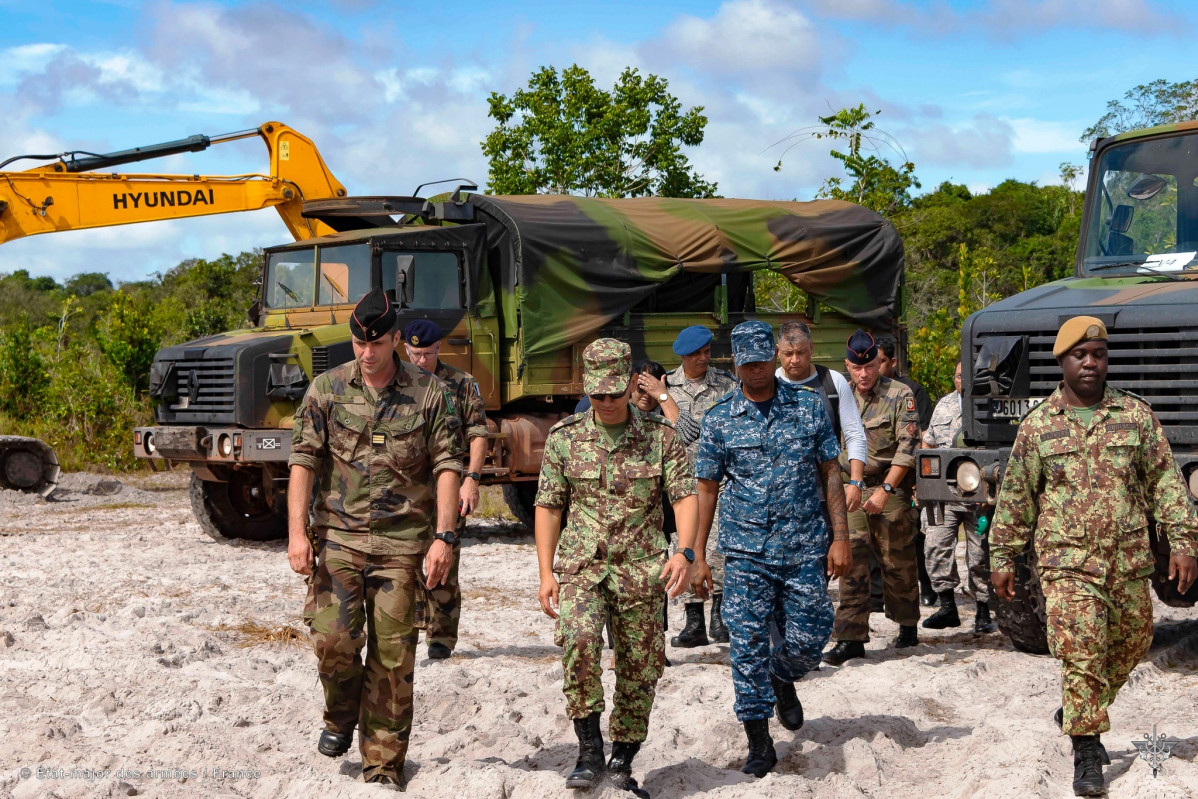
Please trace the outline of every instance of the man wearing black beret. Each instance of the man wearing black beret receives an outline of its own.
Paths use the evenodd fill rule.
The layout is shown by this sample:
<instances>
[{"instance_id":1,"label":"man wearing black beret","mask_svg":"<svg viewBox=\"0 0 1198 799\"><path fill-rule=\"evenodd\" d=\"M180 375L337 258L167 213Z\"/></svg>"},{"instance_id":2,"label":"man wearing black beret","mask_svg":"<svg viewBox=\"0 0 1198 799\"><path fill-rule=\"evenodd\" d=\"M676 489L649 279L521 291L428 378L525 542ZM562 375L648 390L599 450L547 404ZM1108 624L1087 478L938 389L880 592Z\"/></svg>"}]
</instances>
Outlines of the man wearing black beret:
<instances>
[{"instance_id":1,"label":"man wearing black beret","mask_svg":"<svg viewBox=\"0 0 1198 799\"><path fill-rule=\"evenodd\" d=\"M440 379L397 358L396 313L384 293L376 288L357 304L349 322L355 360L316 376L296 413L290 463L288 560L292 570L309 578L304 617L310 628L325 699L324 727L317 745L319 753L336 758L347 752L357 727L364 782L404 787L403 771L413 717L413 679L418 630L424 623L424 591L438 586L448 573L454 540L462 446L449 392ZM315 513L308 538L309 505ZM365 644L365 665L359 655Z\"/></svg>"}]
</instances>

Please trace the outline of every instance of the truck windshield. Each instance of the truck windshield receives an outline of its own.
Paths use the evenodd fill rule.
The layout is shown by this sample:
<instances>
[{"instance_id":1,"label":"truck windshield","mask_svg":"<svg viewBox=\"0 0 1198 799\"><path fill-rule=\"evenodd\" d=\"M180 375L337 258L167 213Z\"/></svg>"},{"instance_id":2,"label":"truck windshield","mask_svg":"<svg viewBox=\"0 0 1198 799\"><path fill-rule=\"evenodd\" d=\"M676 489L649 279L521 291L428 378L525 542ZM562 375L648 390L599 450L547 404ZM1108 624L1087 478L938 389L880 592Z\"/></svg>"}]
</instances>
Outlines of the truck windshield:
<instances>
[{"instance_id":1,"label":"truck windshield","mask_svg":"<svg viewBox=\"0 0 1198 799\"><path fill-rule=\"evenodd\" d=\"M315 250L300 250L269 254L265 282L265 304L267 308L295 308L312 306L315 269Z\"/></svg>"},{"instance_id":2,"label":"truck windshield","mask_svg":"<svg viewBox=\"0 0 1198 799\"><path fill-rule=\"evenodd\" d=\"M370 247L366 244L350 244L272 253L268 259L265 296L267 308L280 309L308 307L315 305L353 305L365 295L370 287Z\"/></svg>"},{"instance_id":3,"label":"truck windshield","mask_svg":"<svg viewBox=\"0 0 1198 799\"><path fill-rule=\"evenodd\" d=\"M1198 132L1114 145L1102 152L1095 167L1098 175L1097 188L1085 201L1092 204L1083 247L1083 271L1087 274L1100 273L1159 274L1198 268L1198 150Z\"/></svg>"}]
</instances>

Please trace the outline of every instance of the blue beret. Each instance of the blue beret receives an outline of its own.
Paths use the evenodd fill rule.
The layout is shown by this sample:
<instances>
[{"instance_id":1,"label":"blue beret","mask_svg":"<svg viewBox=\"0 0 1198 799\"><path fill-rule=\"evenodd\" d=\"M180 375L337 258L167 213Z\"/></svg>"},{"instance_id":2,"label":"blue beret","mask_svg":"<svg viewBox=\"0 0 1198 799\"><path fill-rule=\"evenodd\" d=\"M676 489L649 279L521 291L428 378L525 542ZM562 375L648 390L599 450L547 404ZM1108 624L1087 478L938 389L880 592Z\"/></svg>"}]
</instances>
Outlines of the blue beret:
<instances>
[{"instance_id":1,"label":"blue beret","mask_svg":"<svg viewBox=\"0 0 1198 799\"><path fill-rule=\"evenodd\" d=\"M858 365L864 365L873 361L878 356L878 347L872 335L858 328L846 342L846 359L851 363Z\"/></svg>"},{"instance_id":2,"label":"blue beret","mask_svg":"<svg viewBox=\"0 0 1198 799\"><path fill-rule=\"evenodd\" d=\"M690 355L707 345L713 340L713 333L704 326L695 325L682 329L673 343L673 352L680 356Z\"/></svg>"},{"instance_id":3,"label":"blue beret","mask_svg":"<svg viewBox=\"0 0 1198 799\"><path fill-rule=\"evenodd\" d=\"M418 319L409 324L404 331L404 340L407 345L421 348L430 346L442 339L443 331L435 322L427 319Z\"/></svg>"}]
</instances>

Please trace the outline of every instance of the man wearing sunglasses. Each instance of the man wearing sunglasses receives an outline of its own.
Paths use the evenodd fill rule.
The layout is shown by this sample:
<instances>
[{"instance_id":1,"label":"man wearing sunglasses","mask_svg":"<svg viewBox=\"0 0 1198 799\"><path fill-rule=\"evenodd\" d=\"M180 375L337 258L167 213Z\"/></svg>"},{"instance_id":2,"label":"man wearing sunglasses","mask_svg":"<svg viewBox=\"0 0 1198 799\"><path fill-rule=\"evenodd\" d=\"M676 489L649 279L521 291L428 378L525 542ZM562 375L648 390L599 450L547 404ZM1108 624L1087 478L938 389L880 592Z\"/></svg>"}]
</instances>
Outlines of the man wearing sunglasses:
<instances>
[{"instance_id":1,"label":"man wearing sunglasses","mask_svg":"<svg viewBox=\"0 0 1198 799\"><path fill-rule=\"evenodd\" d=\"M697 516L694 479L686 452L669 423L630 405L631 353L628 344L612 339L599 339L584 350L584 390L591 400L592 410L569 417L553 427L546 440L536 504L535 533L540 576L539 601L545 614L557 620L555 642L563 648L564 695L579 743L579 758L566 783L569 788L592 788L606 771L612 783L623 789L638 789L631 775L632 762L646 736L657 683L666 659L661 605L663 594L678 595L689 585ZM609 616L614 640L616 681L614 708L610 719L611 759L606 765L599 717L604 709L601 658L603 629ZM678 552L668 559L662 512L663 497L672 503L679 531ZM565 530L561 530L562 510L568 502L570 510Z\"/></svg>"}]
</instances>

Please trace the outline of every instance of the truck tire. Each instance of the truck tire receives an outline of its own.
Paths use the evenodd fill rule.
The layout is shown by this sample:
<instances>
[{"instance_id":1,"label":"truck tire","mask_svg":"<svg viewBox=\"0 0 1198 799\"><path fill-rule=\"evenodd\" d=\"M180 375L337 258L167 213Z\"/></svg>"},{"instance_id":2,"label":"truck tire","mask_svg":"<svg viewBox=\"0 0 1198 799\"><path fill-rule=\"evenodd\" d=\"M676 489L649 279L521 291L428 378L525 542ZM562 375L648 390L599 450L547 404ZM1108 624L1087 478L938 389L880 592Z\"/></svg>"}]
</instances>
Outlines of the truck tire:
<instances>
[{"instance_id":1,"label":"truck tire","mask_svg":"<svg viewBox=\"0 0 1198 799\"><path fill-rule=\"evenodd\" d=\"M534 524L534 505L538 482L530 481L529 482L509 483L502 486L503 497L510 511L519 523L532 531Z\"/></svg>"},{"instance_id":2,"label":"truck tire","mask_svg":"<svg viewBox=\"0 0 1198 799\"><path fill-rule=\"evenodd\" d=\"M1170 581L1168 577L1171 548L1167 539L1157 535L1155 524L1150 523L1149 537L1155 560L1155 571L1151 578L1152 587L1162 603L1171 607L1191 608L1198 602L1198 581L1184 594L1179 593L1177 579Z\"/></svg>"},{"instance_id":3,"label":"truck tire","mask_svg":"<svg viewBox=\"0 0 1198 799\"><path fill-rule=\"evenodd\" d=\"M240 470L234 473L230 482L223 483L203 480L193 472L190 480L189 495L193 511L202 531L218 542L235 539L262 541L286 538L287 532L286 512L277 512L262 499L254 497L248 489L260 475Z\"/></svg>"},{"instance_id":4,"label":"truck tire","mask_svg":"<svg viewBox=\"0 0 1198 799\"><path fill-rule=\"evenodd\" d=\"M1030 547L1014 559L1014 598L1009 601L996 598L993 604L997 624L1002 633L1006 635L1016 650L1031 654L1048 654L1047 629L1047 614L1038 574L1034 566L1036 556L1034 550Z\"/></svg>"}]
</instances>

